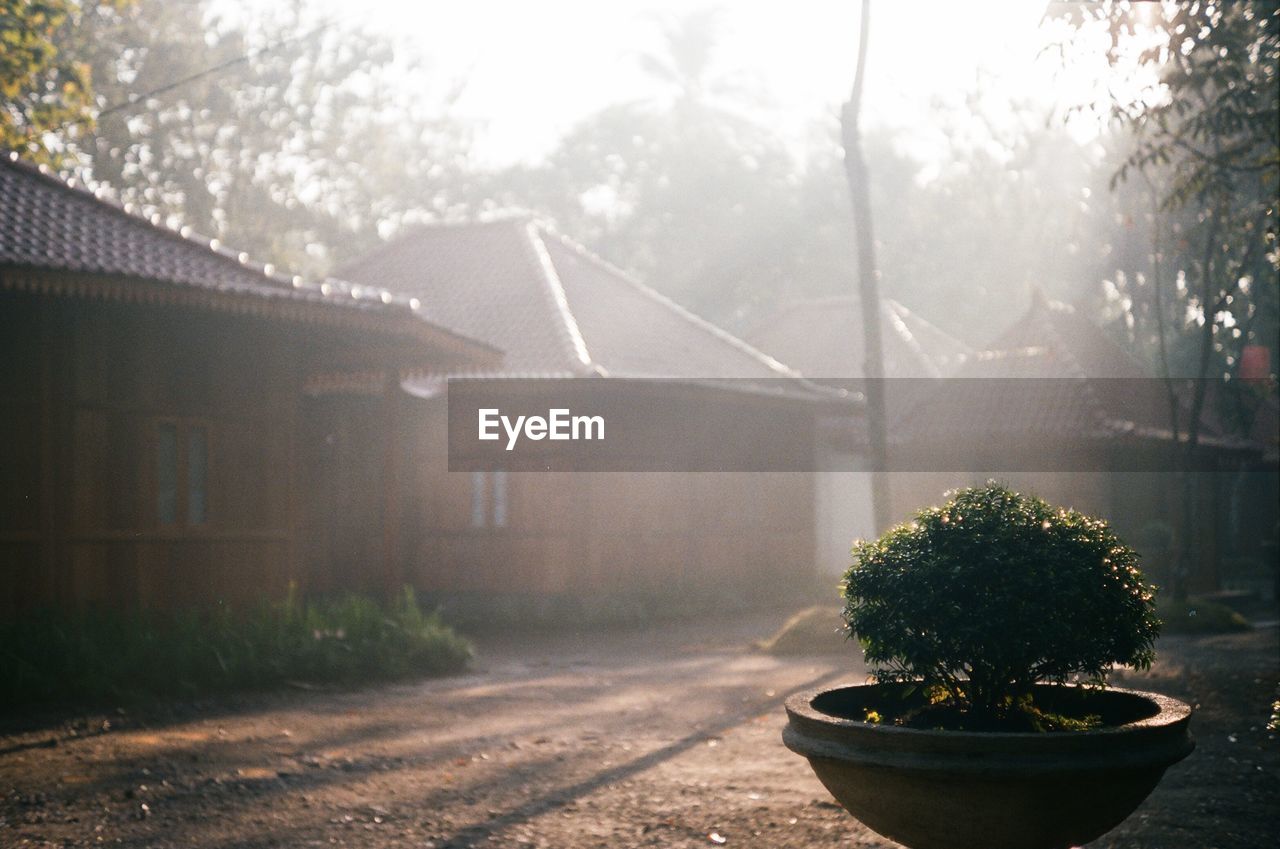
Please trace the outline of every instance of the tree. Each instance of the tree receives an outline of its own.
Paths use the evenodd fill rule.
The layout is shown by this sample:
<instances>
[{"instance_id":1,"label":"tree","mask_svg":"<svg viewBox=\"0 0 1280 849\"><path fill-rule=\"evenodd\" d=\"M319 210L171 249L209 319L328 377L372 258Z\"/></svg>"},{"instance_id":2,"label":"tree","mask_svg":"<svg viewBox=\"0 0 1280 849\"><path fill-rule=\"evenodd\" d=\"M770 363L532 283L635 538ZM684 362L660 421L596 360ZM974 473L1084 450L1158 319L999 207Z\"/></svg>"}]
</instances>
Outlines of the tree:
<instances>
[{"instance_id":1,"label":"tree","mask_svg":"<svg viewBox=\"0 0 1280 849\"><path fill-rule=\"evenodd\" d=\"M698 108L704 108L733 89L724 82L713 77L712 71L722 12L719 7L707 7L679 17L658 16L655 20L661 32L661 50L642 53L639 58L640 65L652 78L675 89L676 101Z\"/></svg>"},{"instance_id":2,"label":"tree","mask_svg":"<svg viewBox=\"0 0 1280 849\"><path fill-rule=\"evenodd\" d=\"M1239 362L1239 351L1274 300L1280 256L1276 249L1277 199L1280 176L1280 3L1261 2L1246 4L1197 3L1175 6L1163 24L1164 39L1142 55L1142 61L1160 65L1161 98L1155 102L1118 102L1113 107L1117 120L1132 131L1136 147L1113 177L1116 186L1133 174L1141 175L1172 238L1157 245L1155 260L1194 286L1183 286L1186 314L1195 326L1195 358L1189 375L1199 380L1186 421L1189 442L1194 445L1199 430L1206 377L1230 377ZM1113 30L1132 31L1133 21L1118 12L1111 21ZM1167 343L1162 354L1161 370L1171 373ZM1168 313L1156 312L1155 320L1167 323Z\"/></svg>"},{"instance_id":3,"label":"tree","mask_svg":"<svg viewBox=\"0 0 1280 849\"><path fill-rule=\"evenodd\" d=\"M859 120L865 77L865 69L869 40L870 0L862 0L856 70L851 94L842 111L841 135L844 152L847 184L851 195L858 260L858 285L861 308L864 346L864 360L861 371L866 380L866 411L872 463L872 495L875 525L879 531L890 525L890 488L887 465L887 422L878 271L875 257L867 166L863 155Z\"/></svg>"},{"instance_id":4,"label":"tree","mask_svg":"<svg viewBox=\"0 0 1280 849\"><path fill-rule=\"evenodd\" d=\"M1166 6L1153 20L1149 9L1121 3L1097 4L1082 25L1105 25L1111 34L1111 60L1118 63L1126 47L1148 27L1155 27L1155 43L1141 53L1140 61L1160 70L1157 87L1111 103L1112 116L1133 135L1134 149L1114 175L1113 187L1138 174L1151 197L1155 238L1148 266L1153 295L1149 308L1158 365L1168 389L1171 427L1179 449L1184 529L1172 588L1176 599L1183 600L1194 546L1196 483L1195 468L1211 378L1233 378L1240 364L1243 345L1260 338L1274 344L1277 336L1276 304L1280 281L1280 252L1277 248L1277 192L1280 181L1280 2L1226 3L1201 2ZM1175 370L1179 351L1187 352L1185 371ZM1113 282L1117 300L1136 301ZM1137 313L1129 308L1126 318L1132 324ZM1191 377L1190 386L1174 378Z\"/></svg>"},{"instance_id":5,"label":"tree","mask_svg":"<svg viewBox=\"0 0 1280 849\"><path fill-rule=\"evenodd\" d=\"M97 14L101 8L120 9L128 4L128 0L106 0L83 2L79 0L0 0L0 93L4 103L0 108L0 148L16 151L32 161L56 165L63 161L63 152L51 137L68 126L83 127L89 125L93 105L92 72L88 63L59 49L60 42L67 32L79 26L83 18Z\"/></svg>"},{"instance_id":6,"label":"tree","mask_svg":"<svg viewBox=\"0 0 1280 849\"><path fill-rule=\"evenodd\" d=\"M493 183L498 202L537 209L599 253L646 278L652 285L731 329L748 331L788 299L848 293L858 285L854 229L837 109L819 118L802 143L785 144L756 107L760 96L715 71L714 15L684 24L664 22L659 47L642 59L658 89L649 100L612 104L574 127L542 164L511 168ZM1028 98L1011 103L973 91L966 98L939 100L930 113L930 139L947 145L934 159L911 145L921 131L873 123L861 128L863 156L874 176L867 189L876 231L874 245L882 292L977 347L1004 330L1034 283L1056 297L1074 300L1083 288L1079 281L1102 279L1119 240L1133 241L1133 234L1114 227L1119 201L1106 193L1106 164L1049 119L1049 108ZM992 81L980 76L978 89Z\"/></svg>"},{"instance_id":7,"label":"tree","mask_svg":"<svg viewBox=\"0 0 1280 849\"><path fill-rule=\"evenodd\" d=\"M84 16L58 32L59 53L89 66L95 81L96 121L69 125L60 132L67 165L141 211L182 223L262 260L314 275L325 275L337 257L357 254L403 223L451 215L482 201L484 193L472 176L466 126L448 116L449 91L412 101L403 94L401 74L421 74L421 68L404 68L385 38L330 23L295 3L253 12L208 0L179 4L140 0L133 5Z\"/></svg>"}]
</instances>

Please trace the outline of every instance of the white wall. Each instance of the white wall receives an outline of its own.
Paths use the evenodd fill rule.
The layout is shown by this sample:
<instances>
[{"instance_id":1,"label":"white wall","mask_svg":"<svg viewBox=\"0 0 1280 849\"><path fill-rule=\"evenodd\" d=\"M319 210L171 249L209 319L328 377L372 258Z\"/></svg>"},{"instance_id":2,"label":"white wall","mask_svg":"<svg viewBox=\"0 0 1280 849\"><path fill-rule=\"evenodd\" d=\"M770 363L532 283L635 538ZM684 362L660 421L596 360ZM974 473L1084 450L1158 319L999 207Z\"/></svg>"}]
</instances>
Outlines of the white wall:
<instances>
[{"instance_id":1,"label":"white wall","mask_svg":"<svg viewBox=\"0 0 1280 849\"><path fill-rule=\"evenodd\" d=\"M870 472L857 470L865 468L865 460L852 454L837 453L828 455L824 468L832 470L814 473L816 551L819 575L840 577L851 564L850 551L854 539L874 537L875 533Z\"/></svg>"}]
</instances>

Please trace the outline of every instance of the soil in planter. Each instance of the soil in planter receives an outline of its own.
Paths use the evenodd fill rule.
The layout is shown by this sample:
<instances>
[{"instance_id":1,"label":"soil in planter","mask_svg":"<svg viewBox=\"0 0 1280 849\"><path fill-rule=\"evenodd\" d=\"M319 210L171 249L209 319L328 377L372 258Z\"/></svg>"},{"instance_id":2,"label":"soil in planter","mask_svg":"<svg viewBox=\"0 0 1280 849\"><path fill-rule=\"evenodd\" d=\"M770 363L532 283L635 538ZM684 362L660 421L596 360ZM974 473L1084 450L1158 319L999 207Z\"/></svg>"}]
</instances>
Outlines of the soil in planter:
<instances>
[{"instance_id":1,"label":"soil in planter","mask_svg":"<svg viewBox=\"0 0 1280 849\"><path fill-rule=\"evenodd\" d=\"M1124 725L1155 715L1157 708L1143 699L1114 691L1074 686L1037 686L1030 697L998 716L978 714L946 701L934 701L923 687L909 684L883 684L873 688L847 688L823 693L812 703L815 709L837 718L917 729L1009 733L1076 731Z\"/></svg>"}]
</instances>

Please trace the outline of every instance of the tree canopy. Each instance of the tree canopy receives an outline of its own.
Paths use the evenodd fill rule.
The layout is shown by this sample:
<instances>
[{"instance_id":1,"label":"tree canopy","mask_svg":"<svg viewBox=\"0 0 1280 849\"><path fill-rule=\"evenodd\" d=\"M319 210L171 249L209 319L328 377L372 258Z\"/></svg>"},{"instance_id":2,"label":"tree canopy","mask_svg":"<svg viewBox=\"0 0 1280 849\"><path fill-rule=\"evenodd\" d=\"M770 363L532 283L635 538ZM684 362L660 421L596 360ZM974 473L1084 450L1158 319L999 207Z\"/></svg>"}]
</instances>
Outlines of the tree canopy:
<instances>
[{"instance_id":1,"label":"tree canopy","mask_svg":"<svg viewBox=\"0 0 1280 849\"><path fill-rule=\"evenodd\" d=\"M808 139L784 138L769 121L765 93L718 72L719 17L711 12L657 20L658 46L637 61L653 82L651 99L614 103L579 121L544 159L495 169L473 158L475 127L451 111L458 89L380 35L318 16L301 3L251 7L205 0L179 4L150 0L48 0L0 4L1 145L70 170L146 212L179 221L262 259L317 275L412 224L512 205L551 217L570 235L709 318L744 331L788 299L852 292L855 265L835 113L815 117ZM1033 286L1116 318L1119 333L1152 362L1159 360L1155 315L1167 325L1168 360L1175 372L1197 373L1202 328L1211 327L1211 373L1232 371L1244 344L1271 339L1276 325L1276 75L1276 2L1179 4L1145 60L1164 69L1158 97L1116 105L1115 123L1093 143L1081 144L1039 102L995 102L993 81L979 72L969 98L934 102L927 132L868 120L863 128L883 292L973 345L984 345L1021 311ZM1143 24L1134 6L1106 3L1087 7L1095 25L1114 30L1116 46Z\"/></svg>"},{"instance_id":2,"label":"tree canopy","mask_svg":"<svg viewBox=\"0 0 1280 849\"><path fill-rule=\"evenodd\" d=\"M1119 272L1109 284L1111 300L1121 302L1135 337L1169 374L1196 377L1230 377L1237 373L1244 345L1275 345L1280 321L1277 309L1280 276L1277 197L1280 183L1280 2L1176 4L1154 23L1137 18L1142 9L1106 4L1094 12L1112 33L1113 54L1144 25L1158 27L1155 43L1144 51L1140 60L1160 69L1156 88L1111 103L1114 120L1132 137L1132 150L1112 175L1113 188L1137 181L1148 197L1153 240L1145 262Z\"/></svg>"},{"instance_id":3,"label":"tree canopy","mask_svg":"<svg viewBox=\"0 0 1280 849\"><path fill-rule=\"evenodd\" d=\"M448 114L449 89L414 100L401 83L418 73L430 90L421 68L401 60L387 39L347 25L339 27L293 3L237 18L238 7L204 0L178 4L154 0L92 4L58 0L51 3L17 3L24 21L10 14L0 24L26 30L38 76L7 76L6 114L22 119L2 141L30 159L60 165L145 213L179 221L261 259L313 274L326 274L335 256L359 252L404 221L455 214L475 197L467 126ZM53 81L64 81L65 95L54 92Z\"/></svg>"},{"instance_id":4,"label":"tree canopy","mask_svg":"<svg viewBox=\"0 0 1280 849\"><path fill-rule=\"evenodd\" d=\"M4 97L0 113L0 148L17 151L33 161L58 165L64 160L58 134L77 136L91 125L94 104L92 83L93 69L82 55L62 49L66 37L99 12L118 11L129 5L128 0L0 0L0 97Z\"/></svg>"}]
</instances>

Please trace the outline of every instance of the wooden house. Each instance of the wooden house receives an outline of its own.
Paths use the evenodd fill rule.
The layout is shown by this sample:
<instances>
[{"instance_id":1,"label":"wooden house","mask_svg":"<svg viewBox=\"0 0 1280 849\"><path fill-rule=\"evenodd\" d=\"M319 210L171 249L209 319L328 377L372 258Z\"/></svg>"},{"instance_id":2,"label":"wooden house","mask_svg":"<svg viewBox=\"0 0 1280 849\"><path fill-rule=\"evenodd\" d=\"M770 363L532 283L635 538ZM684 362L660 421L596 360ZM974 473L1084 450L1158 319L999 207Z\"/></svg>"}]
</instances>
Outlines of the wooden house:
<instances>
[{"instance_id":1,"label":"wooden house","mask_svg":"<svg viewBox=\"0 0 1280 849\"><path fill-rule=\"evenodd\" d=\"M780 360L812 380L844 383L861 377L865 355L861 304L856 294L788 300L755 321L744 337L750 344ZM895 300L887 298L881 302L881 331L885 376L889 378L921 378L942 377L957 370L973 352L963 343Z\"/></svg>"},{"instance_id":2,"label":"wooden house","mask_svg":"<svg viewBox=\"0 0 1280 849\"><path fill-rule=\"evenodd\" d=\"M865 354L862 304L856 295L834 295L786 300L756 319L744 337L753 345L788 364L813 381L853 393L862 391ZM819 560L822 570L830 576L839 576L849 567L851 540L877 536L872 505L872 476L867 472L869 447L859 419L847 423L854 432L842 438L824 440L823 470L813 478L818 492ZM895 300L886 298L881 302L880 321L884 374L894 385L903 386L917 379L944 377L959 368L973 352L966 345ZM911 404L910 393L894 391L888 393L890 419Z\"/></svg>"},{"instance_id":3,"label":"wooden house","mask_svg":"<svg viewBox=\"0 0 1280 849\"><path fill-rule=\"evenodd\" d=\"M1181 485L1165 385L1077 309L1036 295L1030 308L985 349L975 352L947 380L902 381L901 392L908 400L891 423L892 484L895 518L904 518L919 507L938 502L943 491L996 478L1053 502L1109 519L1123 538L1142 547L1155 525L1181 534ZM1274 472L1257 474L1260 445L1222 432L1206 415L1200 442L1196 493L1196 565L1191 589L1204 592L1220 587L1224 561L1258 555L1259 546L1275 532ZM1160 581L1172 553L1147 547L1149 566ZM1188 412L1182 411L1183 439Z\"/></svg>"},{"instance_id":4,"label":"wooden house","mask_svg":"<svg viewBox=\"0 0 1280 849\"><path fill-rule=\"evenodd\" d=\"M0 607L0 615L47 605L176 607L241 602L281 593L287 585L358 588L398 586L395 439L403 377L420 372L485 366L498 360L494 349L425 320L418 305L380 290L331 281L313 286L277 274L211 242L149 221L12 157L0 159Z\"/></svg>"},{"instance_id":5,"label":"wooden house","mask_svg":"<svg viewBox=\"0 0 1280 849\"><path fill-rule=\"evenodd\" d=\"M771 603L811 588L816 573L817 509L813 476L802 472L723 473L653 472L448 472L446 464L444 378L450 375L510 377L679 378L686 389L714 379L726 403L749 404L750 382L796 376L792 370L681 307L533 219L518 216L489 222L427 227L402 236L340 271L344 278L421 299L431 319L505 351L501 367L453 372L405 384L422 399L411 451L402 466L420 477L415 501L405 504L406 555L414 585L458 609L511 605L525 612L573 607L659 611L699 605Z\"/></svg>"}]
</instances>

